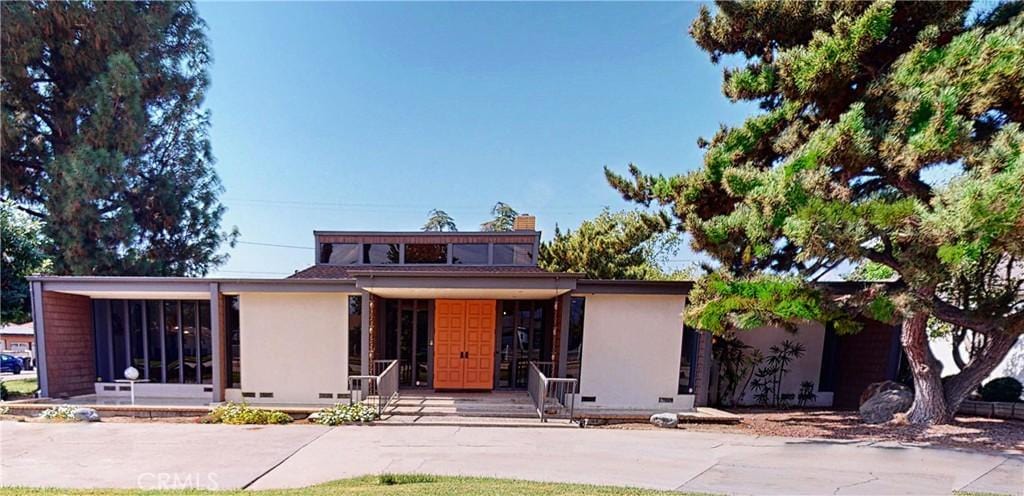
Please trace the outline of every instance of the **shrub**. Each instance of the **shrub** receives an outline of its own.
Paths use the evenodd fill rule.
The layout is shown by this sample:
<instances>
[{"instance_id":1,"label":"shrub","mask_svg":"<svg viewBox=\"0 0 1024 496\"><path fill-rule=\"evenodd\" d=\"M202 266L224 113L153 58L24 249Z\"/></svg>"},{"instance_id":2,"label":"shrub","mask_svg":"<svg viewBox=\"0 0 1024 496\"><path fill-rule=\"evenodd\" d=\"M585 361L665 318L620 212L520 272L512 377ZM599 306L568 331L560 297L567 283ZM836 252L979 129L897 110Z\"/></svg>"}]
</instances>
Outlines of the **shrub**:
<instances>
[{"instance_id":1,"label":"shrub","mask_svg":"<svg viewBox=\"0 0 1024 496\"><path fill-rule=\"evenodd\" d=\"M1012 377L1001 377L993 380L984 385L980 390L983 401L1000 402L1015 402L1020 401L1021 394L1024 389L1020 381Z\"/></svg>"},{"instance_id":2,"label":"shrub","mask_svg":"<svg viewBox=\"0 0 1024 496\"><path fill-rule=\"evenodd\" d=\"M215 407L203 420L203 423L214 423L238 425L247 424L286 424L293 421L292 417L281 411L256 408L252 407L245 403L233 403L229 402Z\"/></svg>"},{"instance_id":3,"label":"shrub","mask_svg":"<svg viewBox=\"0 0 1024 496\"><path fill-rule=\"evenodd\" d=\"M43 411L39 414L39 417L44 419L59 420L74 420L74 412L78 407L73 405L69 405L65 404L65 405L54 406Z\"/></svg>"},{"instance_id":4,"label":"shrub","mask_svg":"<svg viewBox=\"0 0 1024 496\"><path fill-rule=\"evenodd\" d=\"M2 382L0 382L0 401L5 401L8 399L9 393L6 384Z\"/></svg>"},{"instance_id":5,"label":"shrub","mask_svg":"<svg viewBox=\"0 0 1024 496\"><path fill-rule=\"evenodd\" d=\"M360 422L370 422L377 419L377 413L373 408L365 404L359 403L350 405L337 404L331 407L322 409L315 414L310 420L316 423L332 426Z\"/></svg>"}]
</instances>

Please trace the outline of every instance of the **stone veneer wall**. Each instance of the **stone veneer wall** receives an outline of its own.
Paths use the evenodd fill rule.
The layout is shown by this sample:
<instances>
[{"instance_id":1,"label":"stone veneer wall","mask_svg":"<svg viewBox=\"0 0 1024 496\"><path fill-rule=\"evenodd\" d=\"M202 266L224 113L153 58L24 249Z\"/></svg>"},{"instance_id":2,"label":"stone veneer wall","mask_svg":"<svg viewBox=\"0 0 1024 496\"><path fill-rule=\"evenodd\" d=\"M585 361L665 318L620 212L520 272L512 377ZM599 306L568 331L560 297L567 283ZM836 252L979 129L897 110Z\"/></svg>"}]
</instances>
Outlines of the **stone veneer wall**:
<instances>
[{"instance_id":1,"label":"stone veneer wall","mask_svg":"<svg viewBox=\"0 0 1024 496\"><path fill-rule=\"evenodd\" d=\"M45 291L42 295L42 313L43 317L47 394L52 398L95 393L94 385L96 374L91 298L84 296Z\"/></svg>"}]
</instances>

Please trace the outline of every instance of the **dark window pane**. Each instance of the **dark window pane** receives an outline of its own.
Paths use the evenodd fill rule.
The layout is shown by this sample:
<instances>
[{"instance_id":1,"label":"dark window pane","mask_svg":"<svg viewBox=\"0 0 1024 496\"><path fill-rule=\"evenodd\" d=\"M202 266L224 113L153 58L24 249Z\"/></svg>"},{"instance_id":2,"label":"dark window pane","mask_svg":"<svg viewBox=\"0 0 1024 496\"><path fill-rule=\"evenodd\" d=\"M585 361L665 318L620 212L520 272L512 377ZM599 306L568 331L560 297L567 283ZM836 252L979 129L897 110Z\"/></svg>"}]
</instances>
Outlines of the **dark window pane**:
<instances>
[{"instance_id":1,"label":"dark window pane","mask_svg":"<svg viewBox=\"0 0 1024 496\"><path fill-rule=\"evenodd\" d=\"M398 331L398 300L386 300L384 306L385 322L383 335L384 339L381 347L383 350L383 355L382 359L387 360L397 359Z\"/></svg>"},{"instance_id":2,"label":"dark window pane","mask_svg":"<svg viewBox=\"0 0 1024 496\"><path fill-rule=\"evenodd\" d=\"M124 370L128 367L127 354L127 337L125 306L123 300L110 300L111 337L113 345L113 375L114 379L124 379Z\"/></svg>"},{"instance_id":3,"label":"dark window pane","mask_svg":"<svg viewBox=\"0 0 1024 496\"><path fill-rule=\"evenodd\" d=\"M360 244L338 243L321 243L320 263L340 265L350 265L359 263L360 249Z\"/></svg>"},{"instance_id":4,"label":"dark window pane","mask_svg":"<svg viewBox=\"0 0 1024 496\"><path fill-rule=\"evenodd\" d=\"M166 301L164 305L165 331L165 355L168 383L178 383L182 382L181 374L182 370L181 365L180 343L181 339L181 332L179 320L179 302L171 301Z\"/></svg>"},{"instance_id":5,"label":"dark window pane","mask_svg":"<svg viewBox=\"0 0 1024 496\"><path fill-rule=\"evenodd\" d=\"M443 264L447 263L447 244L405 244L405 257L404 262L407 264Z\"/></svg>"},{"instance_id":6,"label":"dark window pane","mask_svg":"<svg viewBox=\"0 0 1024 496\"><path fill-rule=\"evenodd\" d=\"M452 264L480 265L485 265L489 263L488 256L489 246L486 244L452 244Z\"/></svg>"},{"instance_id":7,"label":"dark window pane","mask_svg":"<svg viewBox=\"0 0 1024 496\"><path fill-rule=\"evenodd\" d=\"M837 373L837 363L838 339L832 322L827 322L825 330L821 366L818 385L818 391L825 392L834 392L835 388L835 381Z\"/></svg>"},{"instance_id":8,"label":"dark window pane","mask_svg":"<svg viewBox=\"0 0 1024 496\"><path fill-rule=\"evenodd\" d=\"M227 360L227 383L229 388L241 388L240 326L239 301L239 296L230 296L225 299L225 312L228 357Z\"/></svg>"},{"instance_id":9,"label":"dark window pane","mask_svg":"<svg viewBox=\"0 0 1024 496\"><path fill-rule=\"evenodd\" d=\"M349 307L348 361L350 375L361 375L362 354L361 352L362 334L362 330L361 326L362 318L362 296L350 296L348 301Z\"/></svg>"},{"instance_id":10,"label":"dark window pane","mask_svg":"<svg viewBox=\"0 0 1024 496\"><path fill-rule=\"evenodd\" d=\"M364 263L377 265L388 264L395 264L399 263L400 253L398 244L365 244L363 250L364 255L363 259Z\"/></svg>"},{"instance_id":11,"label":"dark window pane","mask_svg":"<svg viewBox=\"0 0 1024 496\"><path fill-rule=\"evenodd\" d=\"M182 363L184 374L184 383L189 384L197 383L198 379L198 348L196 322L196 303L192 301L181 301L182 311Z\"/></svg>"},{"instance_id":12,"label":"dark window pane","mask_svg":"<svg viewBox=\"0 0 1024 496\"><path fill-rule=\"evenodd\" d=\"M97 377L104 382L109 382L114 380L112 365L113 358L111 349L112 345L109 333L109 301L105 300L93 300L93 311L96 349L96 359Z\"/></svg>"},{"instance_id":13,"label":"dark window pane","mask_svg":"<svg viewBox=\"0 0 1024 496\"><path fill-rule=\"evenodd\" d=\"M692 394L695 386L694 381L698 336L697 332L693 329L689 327L684 327L681 354L678 389L678 394Z\"/></svg>"},{"instance_id":14,"label":"dark window pane","mask_svg":"<svg viewBox=\"0 0 1024 496\"><path fill-rule=\"evenodd\" d=\"M581 370L583 336L584 332L585 298L581 297L571 297L570 302L569 319L567 337L567 354L566 373L567 377L579 379Z\"/></svg>"},{"instance_id":15,"label":"dark window pane","mask_svg":"<svg viewBox=\"0 0 1024 496\"><path fill-rule=\"evenodd\" d=\"M501 330L499 346L498 387L513 387L513 382L512 375L513 361L515 357L515 302L511 301L504 301L500 303L502 308L500 319Z\"/></svg>"},{"instance_id":16,"label":"dark window pane","mask_svg":"<svg viewBox=\"0 0 1024 496\"><path fill-rule=\"evenodd\" d=\"M415 340L416 344L416 375L415 377L416 385L421 386L429 385L428 378L428 366L429 356L428 344L429 316L427 308L427 301L420 301L416 311L416 336Z\"/></svg>"},{"instance_id":17,"label":"dark window pane","mask_svg":"<svg viewBox=\"0 0 1024 496\"><path fill-rule=\"evenodd\" d=\"M413 342L413 327L414 311L412 307L413 301L405 300L401 306L399 317L400 319L399 348L398 354L399 360L399 380L402 385L413 385L413 362L412 358Z\"/></svg>"},{"instance_id":18,"label":"dark window pane","mask_svg":"<svg viewBox=\"0 0 1024 496\"><path fill-rule=\"evenodd\" d=\"M200 360L199 364L200 368L200 380L202 384L212 384L213 362L211 325L211 310L209 301L201 301L199 304L199 334Z\"/></svg>"},{"instance_id":19,"label":"dark window pane","mask_svg":"<svg viewBox=\"0 0 1024 496\"><path fill-rule=\"evenodd\" d=\"M493 265L533 265L533 244L493 244Z\"/></svg>"},{"instance_id":20,"label":"dark window pane","mask_svg":"<svg viewBox=\"0 0 1024 496\"><path fill-rule=\"evenodd\" d=\"M137 300L128 302L129 318L129 333L131 353L131 360L130 365L137 370L141 378L146 378L147 368L145 357L144 340L143 336L142 301Z\"/></svg>"},{"instance_id":21,"label":"dark window pane","mask_svg":"<svg viewBox=\"0 0 1024 496\"><path fill-rule=\"evenodd\" d=\"M159 301L151 300L145 301L146 317L146 327L148 354L148 374L147 378L152 382L164 382L162 370L162 359L161 352L164 341L164 336L160 324L161 309Z\"/></svg>"}]
</instances>

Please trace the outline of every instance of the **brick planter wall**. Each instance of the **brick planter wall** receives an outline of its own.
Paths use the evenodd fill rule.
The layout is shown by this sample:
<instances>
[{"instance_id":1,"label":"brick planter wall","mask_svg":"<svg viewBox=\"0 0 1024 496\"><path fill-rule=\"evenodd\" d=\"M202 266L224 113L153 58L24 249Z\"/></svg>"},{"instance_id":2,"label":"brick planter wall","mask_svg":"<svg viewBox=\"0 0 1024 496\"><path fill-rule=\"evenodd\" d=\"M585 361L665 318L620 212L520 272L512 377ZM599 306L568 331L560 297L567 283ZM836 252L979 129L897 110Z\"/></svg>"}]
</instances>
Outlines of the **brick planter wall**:
<instances>
[{"instance_id":1,"label":"brick planter wall","mask_svg":"<svg viewBox=\"0 0 1024 496\"><path fill-rule=\"evenodd\" d=\"M90 297L46 291L42 295L42 311L44 328L46 376L49 397L60 397L95 393L94 385L96 373L92 318L92 306Z\"/></svg>"}]
</instances>

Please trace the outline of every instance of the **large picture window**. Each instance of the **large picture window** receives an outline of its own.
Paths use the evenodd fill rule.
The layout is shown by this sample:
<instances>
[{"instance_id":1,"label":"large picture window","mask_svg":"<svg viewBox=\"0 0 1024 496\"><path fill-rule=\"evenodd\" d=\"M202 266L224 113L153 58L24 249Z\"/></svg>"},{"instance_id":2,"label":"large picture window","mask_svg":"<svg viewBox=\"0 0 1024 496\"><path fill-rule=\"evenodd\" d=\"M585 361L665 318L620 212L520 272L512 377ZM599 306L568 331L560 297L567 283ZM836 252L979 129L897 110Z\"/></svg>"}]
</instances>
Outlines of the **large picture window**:
<instances>
[{"instance_id":1,"label":"large picture window","mask_svg":"<svg viewBox=\"0 0 1024 496\"><path fill-rule=\"evenodd\" d=\"M206 300L98 300L93 300L95 341L97 349L97 377L105 383L124 378L124 370L130 365L138 369L142 378L155 383L212 384L213 362L210 305Z\"/></svg>"},{"instance_id":2,"label":"large picture window","mask_svg":"<svg viewBox=\"0 0 1024 496\"><path fill-rule=\"evenodd\" d=\"M493 244L493 265L532 265L533 261L533 244Z\"/></svg>"},{"instance_id":3,"label":"large picture window","mask_svg":"<svg viewBox=\"0 0 1024 496\"><path fill-rule=\"evenodd\" d=\"M347 243L322 243L320 253L320 263L326 264L343 265L359 264L360 252L360 245Z\"/></svg>"},{"instance_id":4,"label":"large picture window","mask_svg":"<svg viewBox=\"0 0 1024 496\"><path fill-rule=\"evenodd\" d=\"M389 264L398 264L400 261L400 252L398 244L365 244L363 247L363 262L366 264L378 265Z\"/></svg>"},{"instance_id":5,"label":"large picture window","mask_svg":"<svg viewBox=\"0 0 1024 496\"><path fill-rule=\"evenodd\" d=\"M404 262L407 264L447 264L447 244L405 244L405 257Z\"/></svg>"},{"instance_id":6,"label":"large picture window","mask_svg":"<svg viewBox=\"0 0 1024 496\"><path fill-rule=\"evenodd\" d=\"M489 262L489 245L481 243L479 244L452 244L452 264L477 265L487 265Z\"/></svg>"}]
</instances>

